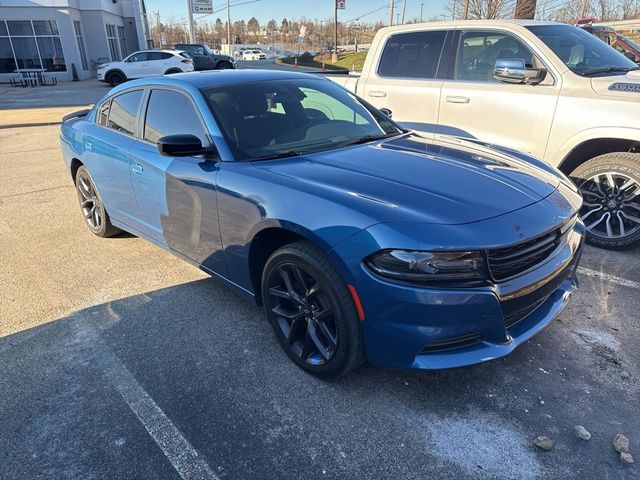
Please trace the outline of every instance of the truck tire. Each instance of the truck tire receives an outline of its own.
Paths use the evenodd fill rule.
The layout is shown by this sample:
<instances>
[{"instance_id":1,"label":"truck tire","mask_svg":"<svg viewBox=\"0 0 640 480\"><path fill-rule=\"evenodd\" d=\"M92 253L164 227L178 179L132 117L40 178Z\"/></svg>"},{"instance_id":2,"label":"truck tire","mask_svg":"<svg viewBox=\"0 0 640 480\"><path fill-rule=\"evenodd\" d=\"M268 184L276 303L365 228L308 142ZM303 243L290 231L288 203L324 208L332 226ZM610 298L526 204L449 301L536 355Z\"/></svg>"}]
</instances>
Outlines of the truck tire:
<instances>
[{"instance_id":1,"label":"truck tire","mask_svg":"<svg viewBox=\"0 0 640 480\"><path fill-rule=\"evenodd\" d=\"M233 67L230 62L224 61L220 61L222 62L219 62L215 69L221 70L228 69L232 69Z\"/></svg>"},{"instance_id":2,"label":"truck tire","mask_svg":"<svg viewBox=\"0 0 640 480\"><path fill-rule=\"evenodd\" d=\"M598 247L614 250L628 249L640 246L640 153L614 152L601 155L591 159L577 167L570 176L579 189L584 201L580 215L587 228L587 242Z\"/></svg>"}]
</instances>

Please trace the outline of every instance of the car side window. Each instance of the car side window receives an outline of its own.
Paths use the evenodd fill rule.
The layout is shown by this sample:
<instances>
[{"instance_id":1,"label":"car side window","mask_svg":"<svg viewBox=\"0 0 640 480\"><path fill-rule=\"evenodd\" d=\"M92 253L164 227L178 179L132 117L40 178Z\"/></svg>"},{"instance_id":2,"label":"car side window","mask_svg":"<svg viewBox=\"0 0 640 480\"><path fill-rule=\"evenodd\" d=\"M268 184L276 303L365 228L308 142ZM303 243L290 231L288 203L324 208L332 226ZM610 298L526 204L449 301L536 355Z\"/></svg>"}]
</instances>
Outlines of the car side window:
<instances>
[{"instance_id":1,"label":"car side window","mask_svg":"<svg viewBox=\"0 0 640 480\"><path fill-rule=\"evenodd\" d=\"M135 54L128 58L127 62L140 62L147 61L148 57L147 52L140 52Z\"/></svg>"},{"instance_id":2,"label":"car side window","mask_svg":"<svg viewBox=\"0 0 640 480\"><path fill-rule=\"evenodd\" d=\"M166 52L162 52L160 53L161 59L169 59L174 56L173 55L173 54Z\"/></svg>"},{"instance_id":3,"label":"car side window","mask_svg":"<svg viewBox=\"0 0 640 480\"><path fill-rule=\"evenodd\" d=\"M148 60L159 60L163 59L162 54L164 52L148 52Z\"/></svg>"},{"instance_id":4,"label":"car side window","mask_svg":"<svg viewBox=\"0 0 640 480\"><path fill-rule=\"evenodd\" d=\"M107 126L107 123L109 112L111 101L111 99L108 99L99 106L97 113L96 119L96 123L102 126Z\"/></svg>"},{"instance_id":5,"label":"car side window","mask_svg":"<svg viewBox=\"0 0 640 480\"><path fill-rule=\"evenodd\" d=\"M201 122L200 117L193 104L187 96L175 91L160 89L154 89L151 93L147 108L144 127L144 139L155 144L162 136L180 134L191 134L197 136L205 147L210 144Z\"/></svg>"},{"instance_id":6,"label":"car side window","mask_svg":"<svg viewBox=\"0 0 640 480\"><path fill-rule=\"evenodd\" d=\"M378 69L378 74L384 77L395 78L408 78L435 79L447 31L424 31L422 32L412 32L393 35L387 40L382 53Z\"/></svg>"},{"instance_id":7,"label":"car side window","mask_svg":"<svg viewBox=\"0 0 640 480\"><path fill-rule=\"evenodd\" d=\"M528 68L532 68L535 60L533 54L521 41L509 34L495 31L466 31L461 34L459 42L454 75L454 80L482 82L499 82L492 76L496 60L502 58L514 58L523 59Z\"/></svg>"},{"instance_id":8,"label":"car side window","mask_svg":"<svg viewBox=\"0 0 640 480\"><path fill-rule=\"evenodd\" d=\"M112 100L108 115L107 127L126 134L135 135L138 109L143 95L143 90L136 90L116 96Z\"/></svg>"}]
</instances>

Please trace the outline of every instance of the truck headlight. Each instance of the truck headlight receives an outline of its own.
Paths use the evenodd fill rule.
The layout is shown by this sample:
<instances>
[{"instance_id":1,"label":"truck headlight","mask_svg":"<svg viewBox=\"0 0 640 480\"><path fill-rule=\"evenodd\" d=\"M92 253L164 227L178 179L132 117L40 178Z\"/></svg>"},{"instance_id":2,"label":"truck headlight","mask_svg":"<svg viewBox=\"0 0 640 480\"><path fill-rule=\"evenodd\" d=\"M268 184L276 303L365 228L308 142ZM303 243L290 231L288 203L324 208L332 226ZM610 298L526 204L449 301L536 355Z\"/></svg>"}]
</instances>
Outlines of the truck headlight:
<instances>
[{"instance_id":1,"label":"truck headlight","mask_svg":"<svg viewBox=\"0 0 640 480\"><path fill-rule=\"evenodd\" d=\"M399 250L385 250L368 257L364 263L376 274L382 277L403 282L423 284L462 283L478 283L488 279L487 269L483 255L479 252L466 251L462 252L438 252Z\"/></svg>"}]
</instances>

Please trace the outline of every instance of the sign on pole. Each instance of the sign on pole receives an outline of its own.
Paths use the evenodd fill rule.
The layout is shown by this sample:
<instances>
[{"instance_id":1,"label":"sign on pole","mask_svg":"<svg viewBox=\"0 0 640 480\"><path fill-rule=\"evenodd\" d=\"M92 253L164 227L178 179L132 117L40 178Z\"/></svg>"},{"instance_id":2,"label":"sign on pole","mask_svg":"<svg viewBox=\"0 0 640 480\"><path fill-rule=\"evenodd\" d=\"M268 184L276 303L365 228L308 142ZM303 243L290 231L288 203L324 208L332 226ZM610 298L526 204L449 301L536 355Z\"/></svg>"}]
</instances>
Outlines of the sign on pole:
<instances>
[{"instance_id":1,"label":"sign on pole","mask_svg":"<svg viewBox=\"0 0 640 480\"><path fill-rule=\"evenodd\" d=\"M300 31L299 35L300 37L304 37L306 35L307 27L306 25L301 25L300 27Z\"/></svg>"},{"instance_id":2,"label":"sign on pole","mask_svg":"<svg viewBox=\"0 0 640 480\"><path fill-rule=\"evenodd\" d=\"M208 14L213 13L213 0L191 0L192 8L192 13L197 14Z\"/></svg>"},{"instance_id":3,"label":"sign on pole","mask_svg":"<svg viewBox=\"0 0 640 480\"><path fill-rule=\"evenodd\" d=\"M346 0L336 0L337 8L338 9L345 9L346 7Z\"/></svg>"}]
</instances>

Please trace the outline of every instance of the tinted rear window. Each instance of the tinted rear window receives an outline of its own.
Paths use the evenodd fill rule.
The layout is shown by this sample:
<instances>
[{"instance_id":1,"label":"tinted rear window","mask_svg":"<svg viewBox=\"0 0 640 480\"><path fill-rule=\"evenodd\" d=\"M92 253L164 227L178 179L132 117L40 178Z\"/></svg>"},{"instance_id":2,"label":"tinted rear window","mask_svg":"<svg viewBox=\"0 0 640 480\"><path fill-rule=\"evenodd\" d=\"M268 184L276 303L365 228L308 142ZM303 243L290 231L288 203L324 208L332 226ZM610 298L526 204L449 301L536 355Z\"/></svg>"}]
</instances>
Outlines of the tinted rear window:
<instances>
[{"instance_id":1,"label":"tinted rear window","mask_svg":"<svg viewBox=\"0 0 640 480\"><path fill-rule=\"evenodd\" d=\"M136 121L138 109L143 95L143 90L136 90L116 96L112 101L108 116L107 127L123 133L133 135L136 130Z\"/></svg>"},{"instance_id":2,"label":"tinted rear window","mask_svg":"<svg viewBox=\"0 0 640 480\"><path fill-rule=\"evenodd\" d=\"M415 32L393 35L387 40L380 61L378 72L381 76L396 78L436 78L438 66L446 35L446 31L427 31L425 32Z\"/></svg>"},{"instance_id":3,"label":"tinted rear window","mask_svg":"<svg viewBox=\"0 0 640 480\"><path fill-rule=\"evenodd\" d=\"M191 134L197 136L205 146L209 143L201 123L200 117L191 101L185 95L175 91L157 89L152 91L148 104L145 122L144 135L145 140L156 143L162 136L178 134Z\"/></svg>"}]
</instances>

